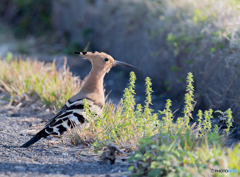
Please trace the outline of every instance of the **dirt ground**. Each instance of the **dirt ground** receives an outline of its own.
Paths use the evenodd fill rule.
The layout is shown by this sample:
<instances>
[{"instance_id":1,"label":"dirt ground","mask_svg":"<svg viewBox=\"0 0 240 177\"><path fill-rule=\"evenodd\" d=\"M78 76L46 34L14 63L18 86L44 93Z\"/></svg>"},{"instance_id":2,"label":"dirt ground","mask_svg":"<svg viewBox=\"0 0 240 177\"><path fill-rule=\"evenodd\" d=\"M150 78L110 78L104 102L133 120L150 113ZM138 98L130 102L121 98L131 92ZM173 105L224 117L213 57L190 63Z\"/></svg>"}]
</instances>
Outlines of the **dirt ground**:
<instances>
[{"instance_id":1,"label":"dirt ground","mask_svg":"<svg viewBox=\"0 0 240 177\"><path fill-rule=\"evenodd\" d=\"M114 176L128 176L129 174L128 170L129 164L117 156L116 163L112 165L108 162L106 163L101 161L99 155L93 153L89 147L81 146L73 146L70 142L68 137L65 134L62 139L50 137L45 139L42 139L31 147L27 148L20 148L21 145L27 141L43 127L47 121L53 115L52 111L44 107L40 100L33 100L25 101L15 106L9 106L9 102L3 99L7 95L0 92L0 172L0 176L45 176L49 177L56 176L107 176L105 177ZM240 127L235 127L232 135L229 139L227 146L229 147L236 143L240 142ZM213 119L213 123L217 123L217 119Z\"/></svg>"},{"instance_id":2,"label":"dirt ground","mask_svg":"<svg viewBox=\"0 0 240 177\"><path fill-rule=\"evenodd\" d=\"M116 164L110 165L109 162L103 163L97 155L90 152L88 147L74 146L63 139L50 137L50 138L40 140L40 141L29 148L20 148L19 146L29 140L35 133L42 128L47 120L46 117L50 117L52 113L44 108L36 104L26 108L8 106L8 102L0 99L0 172L0 176L48 176L46 177L61 176L125 176L128 174L127 170L129 166L126 162L116 161Z\"/></svg>"}]
</instances>

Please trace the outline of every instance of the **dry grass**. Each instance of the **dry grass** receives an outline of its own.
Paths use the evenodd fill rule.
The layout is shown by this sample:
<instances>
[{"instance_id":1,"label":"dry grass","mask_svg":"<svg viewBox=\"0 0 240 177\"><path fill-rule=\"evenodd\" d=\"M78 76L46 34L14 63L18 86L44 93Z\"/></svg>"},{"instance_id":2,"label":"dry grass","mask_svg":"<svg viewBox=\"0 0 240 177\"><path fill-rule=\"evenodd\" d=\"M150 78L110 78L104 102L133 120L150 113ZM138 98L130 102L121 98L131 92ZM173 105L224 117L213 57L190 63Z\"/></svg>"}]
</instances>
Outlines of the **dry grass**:
<instances>
[{"instance_id":1,"label":"dry grass","mask_svg":"<svg viewBox=\"0 0 240 177\"><path fill-rule=\"evenodd\" d=\"M80 81L79 77L74 77L66 66L66 59L63 67L58 71L55 62L51 63L46 63L35 60L34 61L27 58L26 61L22 60L21 57L12 59L11 53L9 54L6 60L0 60L0 85L6 89L11 95L11 103L22 99L26 95L30 96L36 93L47 107L59 109L63 106L68 99L79 91L83 82Z\"/></svg>"},{"instance_id":2,"label":"dry grass","mask_svg":"<svg viewBox=\"0 0 240 177\"><path fill-rule=\"evenodd\" d=\"M181 174L183 177L186 173L189 176L203 174L209 174L210 169L234 169L234 175L239 175L239 144L233 149L224 148L222 144L225 139L225 135L229 135L229 130L232 124L232 117L230 109L222 113L228 121L226 122L228 129L222 130L216 125L213 130L211 122L213 110L205 111L204 114L199 110L199 115L198 126L195 122L191 127L189 124L195 104L194 96L193 75L189 73L187 79L187 92L185 95L185 104L183 117L179 117L176 124L172 124L173 114L170 108L171 106L171 101L167 100L166 108L158 113L164 115L163 120L158 120L157 114L153 113L149 106L151 103L151 95L152 91L150 78L146 78L146 99L144 107L135 103L135 83L136 77L133 71L130 75L129 87L124 90L123 98L117 106L110 103L106 104L101 116L94 116L89 112L89 108L85 100L85 107L88 123L81 127L77 127L73 130L69 130L69 135L71 139L71 143L77 145L82 144L87 145L92 143L96 151L104 152L102 158L104 160L111 158L115 161L115 152L106 151L106 147L116 149L124 154L127 160L133 149L136 151L130 159L133 165L130 169L134 175L139 176L145 175L150 176L156 176L156 174L169 175ZM69 97L77 92L82 87L79 78L73 77L65 64L61 71L57 70L55 64L46 64L37 61L23 60L13 60L9 54L6 60L0 60L0 64L1 68L0 73L1 85L11 93L12 101L17 98L20 99L25 94L29 95L37 93L46 105L59 107L66 102ZM125 149L128 153L122 151L117 146ZM222 137L218 134L222 132Z\"/></svg>"},{"instance_id":3,"label":"dry grass","mask_svg":"<svg viewBox=\"0 0 240 177\"><path fill-rule=\"evenodd\" d=\"M91 115L85 102L85 109L87 113L89 124L87 127L73 130L69 130L74 145L75 144L83 143L86 144L94 142L94 146L98 149L100 149L104 147L108 144L114 143L115 145L129 149L137 149L139 141L143 137L149 137L155 135L158 131L158 127L159 121L156 113L152 113L152 111L149 107L149 104L151 104L151 92L152 92L150 79L146 78L146 99L144 107L140 104L136 105L134 96L135 92L135 82L136 78L135 74L131 71L130 78L130 82L128 88L125 88L123 98L117 106L111 103L107 103L102 111L102 115L98 116Z\"/></svg>"},{"instance_id":4,"label":"dry grass","mask_svg":"<svg viewBox=\"0 0 240 177\"><path fill-rule=\"evenodd\" d=\"M122 147L127 146L136 149L138 143L143 136L151 136L158 132L156 125L158 122L157 115L152 113L152 110L148 107L151 103L151 95L152 91L151 86L151 82L149 78L146 79L146 100L144 106L136 105L134 96L135 90L134 92L136 76L132 71L130 79L129 87L125 89L123 98L117 106L113 104L109 103L106 104L101 115L97 117L91 114L86 104L85 108L87 112L88 120L87 118L88 123L69 131L69 135L71 136L72 144L78 144L80 143L87 144L95 142L96 147L104 146L109 143L114 143ZM72 76L72 74L66 66L66 61L62 69L58 70L54 62L46 64L35 60L26 59L25 61L20 58L13 59L12 55L10 53L5 60L0 60L0 64L1 68L0 73L0 85L10 93L11 97L10 103L21 102L22 98L30 97L37 94L48 108L49 107L59 109L63 106L68 99L79 91L83 82L77 77Z\"/></svg>"}]
</instances>

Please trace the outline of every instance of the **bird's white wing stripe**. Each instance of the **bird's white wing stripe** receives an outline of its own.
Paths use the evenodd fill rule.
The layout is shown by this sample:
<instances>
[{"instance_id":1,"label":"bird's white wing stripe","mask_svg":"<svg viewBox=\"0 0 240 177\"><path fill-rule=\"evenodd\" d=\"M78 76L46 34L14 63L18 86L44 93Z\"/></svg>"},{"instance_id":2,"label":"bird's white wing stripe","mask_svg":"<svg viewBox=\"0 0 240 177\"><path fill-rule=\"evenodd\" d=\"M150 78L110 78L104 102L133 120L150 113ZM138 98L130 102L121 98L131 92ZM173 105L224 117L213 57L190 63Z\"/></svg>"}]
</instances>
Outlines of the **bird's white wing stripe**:
<instances>
[{"instance_id":1,"label":"bird's white wing stripe","mask_svg":"<svg viewBox=\"0 0 240 177\"><path fill-rule=\"evenodd\" d=\"M76 125L80 125L80 123L77 117L72 114L70 117L71 121L73 121Z\"/></svg>"},{"instance_id":2,"label":"bird's white wing stripe","mask_svg":"<svg viewBox=\"0 0 240 177\"><path fill-rule=\"evenodd\" d=\"M84 101L83 100L79 100L81 101L77 101L72 103L71 104L67 101L65 105L68 107L69 107L76 104L83 104Z\"/></svg>"},{"instance_id":3,"label":"bird's white wing stripe","mask_svg":"<svg viewBox=\"0 0 240 177\"><path fill-rule=\"evenodd\" d=\"M53 127L53 132L57 133L58 135L59 133L59 127L58 129L55 125L55 127Z\"/></svg>"},{"instance_id":4,"label":"bird's white wing stripe","mask_svg":"<svg viewBox=\"0 0 240 177\"><path fill-rule=\"evenodd\" d=\"M65 116L60 118L58 117L54 119L57 121L58 121L65 118L69 117L71 114L69 114ZM61 116L65 114L66 113L73 112L75 110L69 110L60 115Z\"/></svg>"},{"instance_id":5,"label":"bird's white wing stripe","mask_svg":"<svg viewBox=\"0 0 240 177\"><path fill-rule=\"evenodd\" d=\"M45 126L45 128L53 121L58 117L62 115L66 110L67 108L65 104L64 107L56 114L51 118Z\"/></svg>"},{"instance_id":6,"label":"bird's white wing stripe","mask_svg":"<svg viewBox=\"0 0 240 177\"><path fill-rule=\"evenodd\" d=\"M52 121L47 124L45 131L48 134L56 134L60 135L61 134L68 129L70 129L74 127L74 125L79 125L83 124L85 125L87 123L86 120L87 119L86 112L83 107L83 100L78 100L80 101L76 101L70 104L69 101L66 102L65 107L66 107L64 111L63 108L60 113L56 113L59 114L53 118ZM101 113L102 109L102 107L96 104L92 101L88 99L87 98L87 102L89 106L89 110L93 113L98 115ZM71 124L71 123L73 123L72 127Z\"/></svg>"},{"instance_id":7,"label":"bird's white wing stripe","mask_svg":"<svg viewBox=\"0 0 240 177\"><path fill-rule=\"evenodd\" d=\"M60 120L62 120L68 117L71 117L73 114L74 113L76 113L83 116L84 118L85 112L84 110L74 109L76 110L69 110L65 112L61 115L59 116L61 116L65 113L72 112L72 113L72 114L64 116L64 117L54 119L56 120L56 122ZM52 128L50 125L48 126L51 128Z\"/></svg>"},{"instance_id":8,"label":"bird's white wing stripe","mask_svg":"<svg viewBox=\"0 0 240 177\"><path fill-rule=\"evenodd\" d=\"M51 134L53 132L48 132L46 128L45 131L47 134Z\"/></svg>"},{"instance_id":9,"label":"bird's white wing stripe","mask_svg":"<svg viewBox=\"0 0 240 177\"><path fill-rule=\"evenodd\" d=\"M75 113L76 113L80 115L84 115L82 114L85 113L85 111L81 110L72 110L74 114Z\"/></svg>"}]
</instances>

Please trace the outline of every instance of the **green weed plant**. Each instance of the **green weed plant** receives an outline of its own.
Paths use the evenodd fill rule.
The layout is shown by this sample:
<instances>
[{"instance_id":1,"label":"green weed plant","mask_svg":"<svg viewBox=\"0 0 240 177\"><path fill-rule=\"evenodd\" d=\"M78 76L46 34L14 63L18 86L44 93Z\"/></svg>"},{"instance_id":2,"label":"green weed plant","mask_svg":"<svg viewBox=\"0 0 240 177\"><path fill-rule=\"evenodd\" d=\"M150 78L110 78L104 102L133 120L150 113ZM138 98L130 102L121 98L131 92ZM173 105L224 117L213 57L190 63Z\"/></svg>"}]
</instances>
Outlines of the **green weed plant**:
<instances>
[{"instance_id":1,"label":"green weed plant","mask_svg":"<svg viewBox=\"0 0 240 177\"><path fill-rule=\"evenodd\" d=\"M216 124L213 130L211 120L213 117L213 110L211 109L204 111L198 110L198 121L190 125L190 121L192 118L192 113L194 109L196 101L194 99L193 74L188 72L187 81L187 85L185 97L185 104L183 113L183 117L178 117L176 124L173 121L173 114L170 108L171 106L171 100L168 99L164 110L158 113L164 115L160 123L163 122L165 126L159 126L158 133L151 137L145 137L141 138L138 149L129 160L132 165L129 169L133 176L150 176L154 177L161 176L201 176L212 175L211 169L233 169L237 170L232 175L238 176L240 173L240 168L238 164L240 163L240 151L239 153L240 143L233 148L227 148L222 145L225 140L225 136L229 134L229 131L233 121L231 109L228 109L225 113L221 112L227 119L226 123L227 127L224 134L220 135L219 132L220 127ZM214 176L220 176L223 174L215 173Z\"/></svg>"},{"instance_id":2,"label":"green weed plant","mask_svg":"<svg viewBox=\"0 0 240 177\"><path fill-rule=\"evenodd\" d=\"M129 160L131 165L130 169L132 176L204 176L208 175L221 176L222 174L211 174L211 169L234 169L236 173L230 175L240 176L240 159L239 144L232 148L227 148L223 145L230 132L233 120L231 108L224 112L217 110L221 115L221 119L226 121L227 128L222 131L218 125L212 126L213 110L198 110L198 118L197 122L191 124L192 115L196 102L194 98L193 76L190 72L187 77L187 86L184 100L185 104L182 117L178 117L176 123L173 123L173 113L171 109L172 103L170 99L168 99L164 110L154 113L150 107L152 103L152 84L150 78L146 78L146 99L144 105L136 104L135 99L135 87L136 75L131 71L129 85L124 91L123 97L117 106L111 103L106 104L101 115L97 116L90 112L86 99L84 103L86 112L88 126L83 126L78 128L74 131L69 132L71 139L74 135L82 143L86 143L93 142L96 152L111 142L120 147L135 149L136 151ZM37 61L16 59L9 53L6 60L0 60L0 86L10 93L12 103L16 100L20 100L25 94L30 95L37 94L46 106L54 106L59 109L66 101L80 89L82 83L77 77L73 77L69 70L65 64L61 71L57 70L55 63L47 64ZM158 120L158 115L162 115L162 119Z\"/></svg>"}]
</instances>

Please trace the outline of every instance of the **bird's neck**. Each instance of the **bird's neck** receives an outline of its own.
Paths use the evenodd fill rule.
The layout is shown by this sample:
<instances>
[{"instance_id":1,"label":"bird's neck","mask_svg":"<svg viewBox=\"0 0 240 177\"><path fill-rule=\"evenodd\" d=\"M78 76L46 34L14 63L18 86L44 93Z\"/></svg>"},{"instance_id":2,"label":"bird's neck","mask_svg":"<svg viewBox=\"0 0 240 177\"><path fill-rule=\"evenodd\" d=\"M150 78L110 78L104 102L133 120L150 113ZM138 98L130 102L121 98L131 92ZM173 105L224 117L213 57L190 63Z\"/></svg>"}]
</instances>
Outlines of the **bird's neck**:
<instances>
[{"instance_id":1,"label":"bird's neck","mask_svg":"<svg viewBox=\"0 0 240 177\"><path fill-rule=\"evenodd\" d=\"M103 84L104 77L106 73L104 70L98 68L93 66L86 81L83 86L81 90L81 92L82 92L89 95L98 95L104 99L104 95Z\"/></svg>"}]
</instances>

